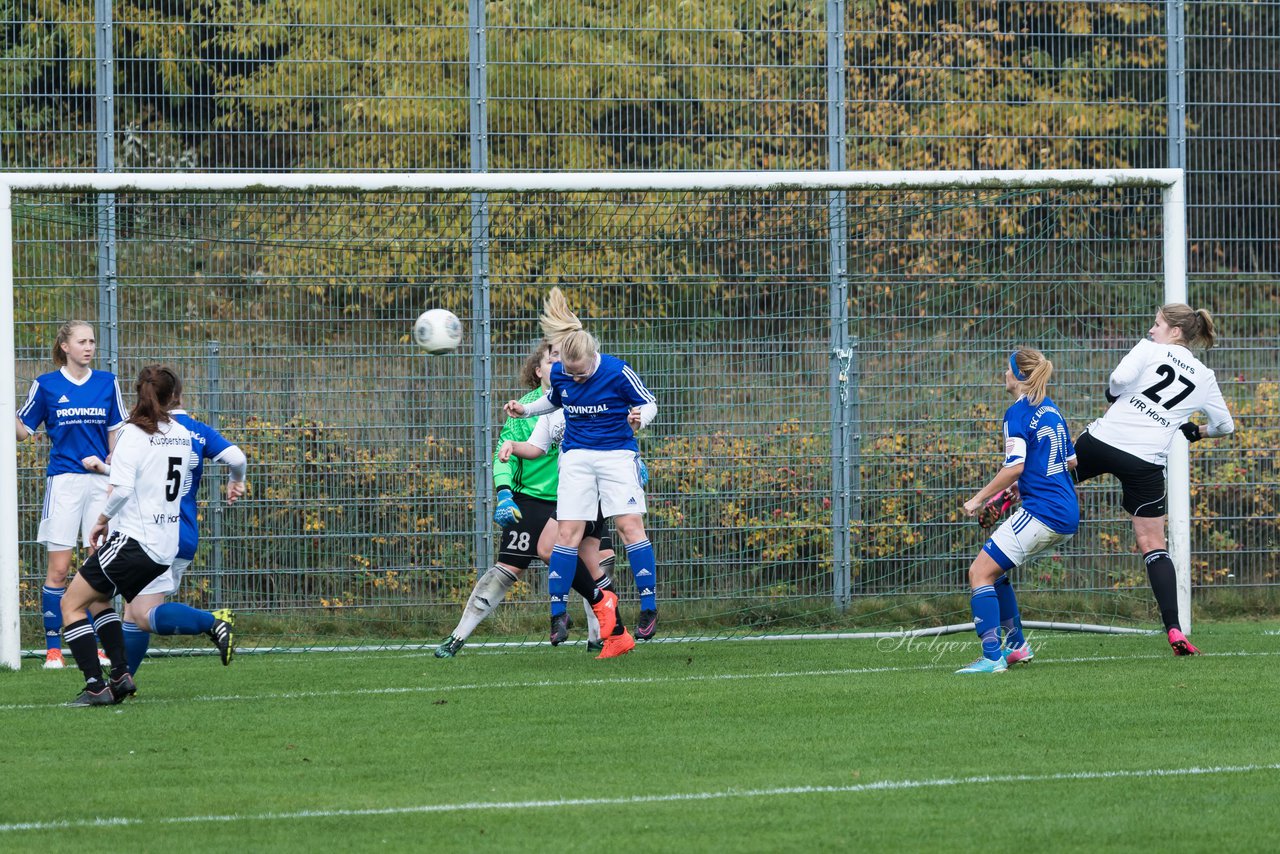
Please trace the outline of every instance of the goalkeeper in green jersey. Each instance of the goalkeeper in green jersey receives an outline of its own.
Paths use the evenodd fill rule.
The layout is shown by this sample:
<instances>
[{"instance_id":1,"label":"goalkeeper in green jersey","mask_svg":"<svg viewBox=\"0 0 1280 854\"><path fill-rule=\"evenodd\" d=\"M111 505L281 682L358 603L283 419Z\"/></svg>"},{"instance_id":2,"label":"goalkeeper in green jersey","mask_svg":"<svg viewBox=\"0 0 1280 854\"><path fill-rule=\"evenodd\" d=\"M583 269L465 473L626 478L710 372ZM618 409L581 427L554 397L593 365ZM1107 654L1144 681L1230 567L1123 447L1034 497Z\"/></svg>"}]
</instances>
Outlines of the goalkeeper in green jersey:
<instances>
[{"instance_id":1,"label":"goalkeeper in green jersey","mask_svg":"<svg viewBox=\"0 0 1280 854\"><path fill-rule=\"evenodd\" d=\"M555 515L558 480L558 452L554 450L536 460L510 459L504 462L494 457L493 478L497 498L494 521L503 527L497 563L482 573L468 600L456 628L434 651L437 658L451 658L456 655L479 623L492 613L535 557L547 562L557 532ZM587 531L573 585L589 605L599 603L608 595L613 595L610 572L614 557L605 521L599 518ZM522 384L533 389L520 399L528 403L545 395L551 367L557 357L548 341L541 341L527 357L520 373ZM507 417L498 442L525 440L531 435L538 418ZM552 618L550 641L555 646L568 639L567 614ZM603 644L592 608L587 607L589 650L599 650Z\"/></svg>"}]
</instances>

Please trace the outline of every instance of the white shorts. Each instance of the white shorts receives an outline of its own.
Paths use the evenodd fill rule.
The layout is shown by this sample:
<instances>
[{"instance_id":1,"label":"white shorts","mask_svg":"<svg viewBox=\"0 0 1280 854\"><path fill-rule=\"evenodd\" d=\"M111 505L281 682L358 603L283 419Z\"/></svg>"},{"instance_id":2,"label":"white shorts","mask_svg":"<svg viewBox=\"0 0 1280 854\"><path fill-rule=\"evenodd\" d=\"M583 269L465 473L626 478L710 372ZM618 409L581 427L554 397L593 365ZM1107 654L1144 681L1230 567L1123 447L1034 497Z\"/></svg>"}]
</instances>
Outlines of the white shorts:
<instances>
[{"instance_id":1,"label":"white shorts","mask_svg":"<svg viewBox=\"0 0 1280 854\"><path fill-rule=\"evenodd\" d=\"M168 596L176 593L186 569L191 566L191 559L176 558L169 568L140 591L139 595L159 594Z\"/></svg>"},{"instance_id":2,"label":"white shorts","mask_svg":"<svg viewBox=\"0 0 1280 854\"><path fill-rule=\"evenodd\" d=\"M640 455L627 449L603 451L576 448L559 455L559 482L557 494L557 516L558 520L595 521L602 512L605 517L646 513L645 493L639 482L638 464Z\"/></svg>"},{"instance_id":3,"label":"white shorts","mask_svg":"<svg viewBox=\"0 0 1280 854\"><path fill-rule=\"evenodd\" d=\"M1061 534L1050 529L1023 509L1019 509L994 532L982 548L1005 571L1023 565L1040 552L1058 545L1070 539L1075 534Z\"/></svg>"},{"instance_id":4,"label":"white shorts","mask_svg":"<svg viewBox=\"0 0 1280 854\"><path fill-rule=\"evenodd\" d=\"M37 541L45 545L50 552L74 549L78 535L81 543L88 545L89 535L106 502L109 476L91 473L63 473L46 478L46 491Z\"/></svg>"}]
</instances>

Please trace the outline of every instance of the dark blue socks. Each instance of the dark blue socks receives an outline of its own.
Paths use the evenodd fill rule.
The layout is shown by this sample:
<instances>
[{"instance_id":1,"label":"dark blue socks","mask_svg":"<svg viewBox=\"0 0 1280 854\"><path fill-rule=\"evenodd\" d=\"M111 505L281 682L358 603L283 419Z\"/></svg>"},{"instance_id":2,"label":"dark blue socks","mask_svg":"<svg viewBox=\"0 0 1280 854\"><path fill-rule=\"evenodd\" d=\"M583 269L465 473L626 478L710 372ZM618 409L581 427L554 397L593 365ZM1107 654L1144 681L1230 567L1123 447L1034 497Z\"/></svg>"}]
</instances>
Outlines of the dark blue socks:
<instances>
[{"instance_id":1,"label":"dark blue socks","mask_svg":"<svg viewBox=\"0 0 1280 854\"><path fill-rule=\"evenodd\" d=\"M1000 638L1000 604L993 585L985 585L972 590L971 604L975 625L975 630L982 642L983 654L985 658L992 660L1000 658L1001 643Z\"/></svg>"},{"instance_id":2,"label":"dark blue socks","mask_svg":"<svg viewBox=\"0 0 1280 854\"><path fill-rule=\"evenodd\" d=\"M641 610L656 610L656 558L650 542L647 538L639 542L626 545L625 549L639 595Z\"/></svg>"}]
</instances>

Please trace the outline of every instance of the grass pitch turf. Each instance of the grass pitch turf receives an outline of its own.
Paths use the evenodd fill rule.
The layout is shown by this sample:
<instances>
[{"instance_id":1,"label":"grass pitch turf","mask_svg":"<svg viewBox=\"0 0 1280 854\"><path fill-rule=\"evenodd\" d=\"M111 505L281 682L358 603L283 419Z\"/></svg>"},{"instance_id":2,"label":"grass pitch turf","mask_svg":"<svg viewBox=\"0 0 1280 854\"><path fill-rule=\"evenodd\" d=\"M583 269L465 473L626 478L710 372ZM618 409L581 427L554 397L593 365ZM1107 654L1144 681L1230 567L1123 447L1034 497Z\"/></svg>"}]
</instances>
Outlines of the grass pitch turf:
<instances>
[{"instance_id":1,"label":"grass pitch turf","mask_svg":"<svg viewBox=\"0 0 1280 854\"><path fill-rule=\"evenodd\" d=\"M138 697L111 708L64 709L80 685L77 671L45 672L29 659L20 673L0 672L0 722L7 742L0 756L0 851L48 851L96 848L186 851L452 850L569 851L616 848L689 851L1114 850L1268 850L1274 843L1274 804L1280 800L1280 757L1275 698L1280 695L1280 623L1201 623L1192 638L1208 655L1176 660L1162 638L1035 634L1036 661L999 675L957 676L951 672L977 655L977 639L968 634L906 643L861 641L743 641L649 644L618 660L595 662L582 647L491 650L472 644L455 660L435 660L429 652L241 656L227 669L211 658L152 660L140 672Z\"/></svg>"}]
</instances>

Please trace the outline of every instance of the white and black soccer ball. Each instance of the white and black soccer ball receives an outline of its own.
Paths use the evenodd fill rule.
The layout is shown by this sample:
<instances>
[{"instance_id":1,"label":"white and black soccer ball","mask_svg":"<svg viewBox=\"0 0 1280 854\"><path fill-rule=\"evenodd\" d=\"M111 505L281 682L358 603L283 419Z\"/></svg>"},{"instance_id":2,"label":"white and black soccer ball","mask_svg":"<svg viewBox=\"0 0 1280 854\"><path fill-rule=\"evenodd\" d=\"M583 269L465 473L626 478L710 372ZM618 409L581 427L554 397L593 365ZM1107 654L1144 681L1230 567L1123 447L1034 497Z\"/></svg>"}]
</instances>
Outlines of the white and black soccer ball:
<instances>
[{"instance_id":1,"label":"white and black soccer ball","mask_svg":"<svg viewBox=\"0 0 1280 854\"><path fill-rule=\"evenodd\" d=\"M455 350L461 342L463 334L462 324L458 317L446 309L435 308L424 312L416 320L413 330L413 336L416 343L430 354L441 354Z\"/></svg>"}]
</instances>

